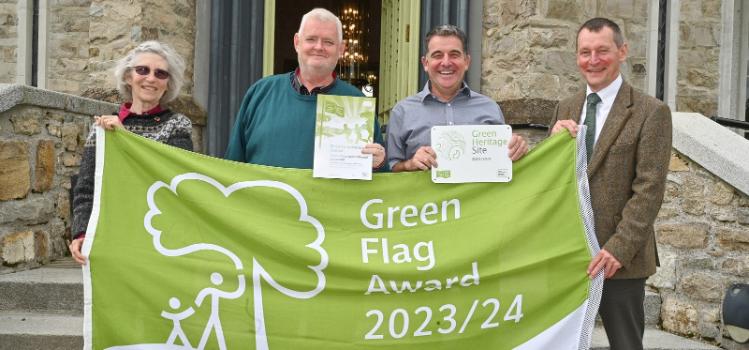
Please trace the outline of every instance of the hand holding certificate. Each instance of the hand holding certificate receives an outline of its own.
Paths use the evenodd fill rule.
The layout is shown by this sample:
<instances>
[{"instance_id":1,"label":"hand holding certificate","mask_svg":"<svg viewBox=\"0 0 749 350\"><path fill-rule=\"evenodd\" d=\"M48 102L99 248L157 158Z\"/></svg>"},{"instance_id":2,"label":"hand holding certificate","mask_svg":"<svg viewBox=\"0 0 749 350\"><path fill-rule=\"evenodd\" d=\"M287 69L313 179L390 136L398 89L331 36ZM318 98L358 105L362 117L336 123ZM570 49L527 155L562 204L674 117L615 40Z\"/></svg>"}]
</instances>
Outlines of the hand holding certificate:
<instances>
[{"instance_id":1,"label":"hand holding certificate","mask_svg":"<svg viewBox=\"0 0 749 350\"><path fill-rule=\"evenodd\" d=\"M509 182L512 178L512 162L508 154L508 146L512 136L511 126L506 125L455 125L451 126L436 126L431 129L431 144L437 155L438 167L432 168L432 180L436 183L498 182Z\"/></svg>"},{"instance_id":2,"label":"hand holding certificate","mask_svg":"<svg viewBox=\"0 0 749 350\"><path fill-rule=\"evenodd\" d=\"M373 142L375 110L375 98L326 95L318 95L317 104L315 139L315 150L313 172L313 177L372 180L372 154L361 154L365 145Z\"/></svg>"}]
</instances>

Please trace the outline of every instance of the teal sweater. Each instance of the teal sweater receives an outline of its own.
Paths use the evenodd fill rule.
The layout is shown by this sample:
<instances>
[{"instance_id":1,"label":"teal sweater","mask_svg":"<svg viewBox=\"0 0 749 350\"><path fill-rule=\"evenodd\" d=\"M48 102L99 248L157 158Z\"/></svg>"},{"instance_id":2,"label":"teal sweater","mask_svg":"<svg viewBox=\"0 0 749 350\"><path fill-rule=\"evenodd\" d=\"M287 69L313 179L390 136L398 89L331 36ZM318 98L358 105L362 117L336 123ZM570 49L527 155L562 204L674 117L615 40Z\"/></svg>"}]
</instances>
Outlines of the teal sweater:
<instances>
[{"instance_id":1,"label":"teal sweater","mask_svg":"<svg viewBox=\"0 0 749 350\"><path fill-rule=\"evenodd\" d=\"M314 154L314 138L316 114L316 95L302 95L293 89L290 80L290 74L286 73L272 76L259 80L248 89L234 124L225 156L226 159L250 163L281 167L312 169ZM337 78L333 87L326 94L350 96L364 96L357 88ZM375 120L375 142L382 144L382 136L379 130L379 124Z\"/></svg>"}]
</instances>

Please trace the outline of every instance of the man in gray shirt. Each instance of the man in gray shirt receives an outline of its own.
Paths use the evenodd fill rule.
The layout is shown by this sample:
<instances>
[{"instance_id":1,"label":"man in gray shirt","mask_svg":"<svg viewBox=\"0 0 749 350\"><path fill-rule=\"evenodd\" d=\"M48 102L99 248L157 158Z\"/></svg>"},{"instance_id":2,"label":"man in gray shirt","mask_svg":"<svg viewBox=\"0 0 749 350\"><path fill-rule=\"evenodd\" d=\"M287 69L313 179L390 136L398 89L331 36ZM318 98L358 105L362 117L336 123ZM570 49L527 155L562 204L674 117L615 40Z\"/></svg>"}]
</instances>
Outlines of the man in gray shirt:
<instances>
[{"instance_id":1,"label":"man in gray shirt","mask_svg":"<svg viewBox=\"0 0 749 350\"><path fill-rule=\"evenodd\" d=\"M427 170L437 165L435 152L431 147L431 127L437 125L461 125L504 124L504 119L498 104L487 97L469 89L463 78L470 64L470 57L467 53L465 33L453 25L441 25L431 30L426 37L427 53L421 58L424 69L429 77L429 81L421 92L398 102L391 112L387 134L387 160L393 172L406 171ZM513 161L521 158L528 150L527 142L519 135L513 133L509 146L509 156Z\"/></svg>"}]
</instances>

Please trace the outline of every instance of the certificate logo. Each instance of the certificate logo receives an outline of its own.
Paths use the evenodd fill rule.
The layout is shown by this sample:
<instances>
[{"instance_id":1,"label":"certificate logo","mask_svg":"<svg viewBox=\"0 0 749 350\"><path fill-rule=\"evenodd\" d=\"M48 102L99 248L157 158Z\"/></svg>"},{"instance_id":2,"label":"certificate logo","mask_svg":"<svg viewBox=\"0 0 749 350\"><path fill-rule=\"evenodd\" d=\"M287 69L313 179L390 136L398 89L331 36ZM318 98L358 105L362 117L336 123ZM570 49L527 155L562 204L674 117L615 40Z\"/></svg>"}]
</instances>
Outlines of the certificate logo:
<instances>
[{"instance_id":1,"label":"certificate logo","mask_svg":"<svg viewBox=\"0 0 749 350\"><path fill-rule=\"evenodd\" d=\"M436 173L436 177L439 178L450 178L451 176L451 171L449 170L437 170Z\"/></svg>"},{"instance_id":2,"label":"certificate logo","mask_svg":"<svg viewBox=\"0 0 749 350\"><path fill-rule=\"evenodd\" d=\"M465 152L466 142L462 134L453 131L443 132L438 141L437 144L433 145L438 154L438 158L444 158L450 160L455 160L461 158Z\"/></svg>"}]
</instances>

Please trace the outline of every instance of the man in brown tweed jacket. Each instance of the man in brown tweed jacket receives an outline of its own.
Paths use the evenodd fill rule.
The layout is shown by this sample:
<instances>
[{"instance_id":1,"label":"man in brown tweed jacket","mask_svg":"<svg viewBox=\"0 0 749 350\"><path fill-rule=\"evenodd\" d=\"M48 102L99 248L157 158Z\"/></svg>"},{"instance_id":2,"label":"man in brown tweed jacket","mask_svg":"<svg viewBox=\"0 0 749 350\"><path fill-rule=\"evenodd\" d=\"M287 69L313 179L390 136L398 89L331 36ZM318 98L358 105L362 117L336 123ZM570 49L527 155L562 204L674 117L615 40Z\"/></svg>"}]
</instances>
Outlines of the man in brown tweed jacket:
<instances>
[{"instance_id":1,"label":"man in brown tweed jacket","mask_svg":"<svg viewBox=\"0 0 749 350\"><path fill-rule=\"evenodd\" d=\"M671 148L671 114L669 108L660 101L635 90L621 78L620 65L626 60L628 48L617 24L605 18L594 18L583 24L578 31L576 46L577 65L587 84L586 89L560 102L551 123L551 134L567 129L575 137L579 124L585 124L590 132L586 134L586 141L593 140L587 169L596 233L601 249L589 264L587 272L592 277L602 271L605 277L602 300L599 311L612 349L642 349L642 338L644 330L644 290L646 278L656 272L657 256L653 225L662 202Z\"/></svg>"}]
</instances>

